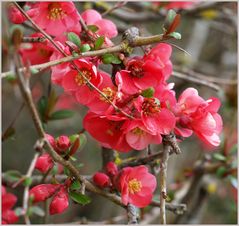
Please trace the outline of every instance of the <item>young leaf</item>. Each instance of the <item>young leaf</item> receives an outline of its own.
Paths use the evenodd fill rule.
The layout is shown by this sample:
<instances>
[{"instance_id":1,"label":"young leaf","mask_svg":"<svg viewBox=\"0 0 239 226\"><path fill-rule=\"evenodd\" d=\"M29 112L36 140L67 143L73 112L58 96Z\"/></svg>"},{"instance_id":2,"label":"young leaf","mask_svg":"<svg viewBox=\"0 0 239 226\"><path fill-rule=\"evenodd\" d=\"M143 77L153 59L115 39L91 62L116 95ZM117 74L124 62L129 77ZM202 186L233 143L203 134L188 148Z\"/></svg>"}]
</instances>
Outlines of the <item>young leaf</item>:
<instances>
[{"instance_id":1,"label":"young leaf","mask_svg":"<svg viewBox=\"0 0 239 226\"><path fill-rule=\"evenodd\" d=\"M4 173L6 174L4 174L7 180L9 180L11 182L15 182L22 178L22 176L20 172L16 170L10 170L8 171Z\"/></svg>"},{"instance_id":2,"label":"young leaf","mask_svg":"<svg viewBox=\"0 0 239 226\"><path fill-rule=\"evenodd\" d=\"M41 117L42 121L44 121L46 109L47 109L48 100L47 99L45 96L42 96L39 100L37 104L38 111Z\"/></svg>"},{"instance_id":3,"label":"young leaf","mask_svg":"<svg viewBox=\"0 0 239 226\"><path fill-rule=\"evenodd\" d=\"M76 190L80 189L81 185L79 181L76 180L71 184L70 189L72 190Z\"/></svg>"},{"instance_id":4,"label":"young leaf","mask_svg":"<svg viewBox=\"0 0 239 226\"><path fill-rule=\"evenodd\" d=\"M80 147L83 148L87 142L87 138L85 134L83 133L82 132L79 136L80 140Z\"/></svg>"},{"instance_id":5,"label":"young leaf","mask_svg":"<svg viewBox=\"0 0 239 226\"><path fill-rule=\"evenodd\" d=\"M153 87L149 87L149 88L142 91L141 95L144 97L150 98L153 97L155 91Z\"/></svg>"},{"instance_id":6,"label":"young leaf","mask_svg":"<svg viewBox=\"0 0 239 226\"><path fill-rule=\"evenodd\" d=\"M60 110L58 111L57 111L51 114L53 115L50 116L50 120L56 120L65 119L73 117L73 116L75 113L75 112L68 110Z\"/></svg>"},{"instance_id":7,"label":"young leaf","mask_svg":"<svg viewBox=\"0 0 239 226\"><path fill-rule=\"evenodd\" d=\"M104 64L112 64L110 63L116 64L120 64L121 62L119 59L119 58L114 55L110 53L107 53L102 56L102 60Z\"/></svg>"},{"instance_id":8,"label":"young leaf","mask_svg":"<svg viewBox=\"0 0 239 226\"><path fill-rule=\"evenodd\" d=\"M26 178L25 179L23 183L24 186L30 186L32 182L32 178L28 177Z\"/></svg>"},{"instance_id":9,"label":"young leaf","mask_svg":"<svg viewBox=\"0 0 239 226\"><path fill-rule=\"evenodd\" d=\"M79 47L81 46L81 41L78 35L73 32L69 32L67 35L68 40L70 41Z\"/></svg>"},{"instance_id":10,"label":"young leaf","mask_svg":"<svg viewBox=\"0 0 239 226\"><path fill-rule=\"evenodd\" d=\"M100 36L100 38L99 36L95 42L95 47L96 51L98 49L100 49L100 48L104 42L105 38L102 36Z\"/></svg>"},{"instance_id":11,"label":"young leaf","mask_svg":"<svg viewBox=\"0 0 239 226\"><path fill-rule=\"evenodd\" d=\"M86 52L92 49L91 48L89 45L89 44L85 44L81 46L80 49L81 52Z\"/></svg>"},{"instance_id":12,"label":"young leaf","mask_svg":"<svg viewBox=\"0 0 239 226\"><path fill-rule=\"evenodd\" d=\"M218 168L216 172L216 175L221 178L222 177L223 177L227 170L225 167L222 166Z\"/></svg>"},{"instance_id":13,"label":"young leaf","mask_svg":"<svg viewBox=\"0 0 239 226\"><path fill-rule=\"evenodd\" d=\"M177 32L173 32L168 35L168 36L172 37L178 40L182 39L181 38L181 34Z\"/></svg>"},{"instance_id":14,"label":"young leaf","mask_svg":"<svg viewBox=\"0 0 239 226\"><path fill-rule=\"evenodd\" d=\"M213 157L217 160L222 161L226 161L226 157L223 155L219 153L215 153L214 155L213 153Z\"/></svg>"},{"instance_id":15,"label":"young leaf","mask_svg":"<svg viewBox=\"0 0 239 226\"><path fill-rule=\"evenodd\" d=\"M69 191L69 194L72 199L73 200L78 203L84 205L89 204L91 201L89 197L85 195L75 192L71 191L70 193Z\"/></svg>"},{"instance_id":16,"label":"young leaf","mask_svg":"<svg viewBox=\"0 0 239 226\"><path fill-rule=\"evenodd\" d=\"M90 31L95 32L99 30L99 28L95 25L88 25L87 27Z\"/></svg>"},{"instance_id":17,"label":"young leaf","mask_svg":"<svg viewBox=\"0 0 239 226\"><path fill-rule=\"evenodd\" d=\"M34 214L41 217L45 216L45 213L43 209L38 206L34 206L30 207L30 213L33 214Z\"/></svg>"}]
</instances>

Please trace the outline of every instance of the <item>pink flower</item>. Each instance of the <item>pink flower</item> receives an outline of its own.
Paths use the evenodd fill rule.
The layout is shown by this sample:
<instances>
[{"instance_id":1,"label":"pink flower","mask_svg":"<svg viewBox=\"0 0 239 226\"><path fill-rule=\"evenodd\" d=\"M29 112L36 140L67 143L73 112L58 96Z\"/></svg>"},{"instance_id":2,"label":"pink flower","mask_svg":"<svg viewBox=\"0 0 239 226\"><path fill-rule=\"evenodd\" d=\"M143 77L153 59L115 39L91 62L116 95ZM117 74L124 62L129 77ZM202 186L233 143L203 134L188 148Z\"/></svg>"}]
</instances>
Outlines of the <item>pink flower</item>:
<instances>
[{"instance_id":1,"label":"pink flower","mask_svg":"<svg viewBox=\"0 0 239 226\"><path fill-rule=\"evenodd\" d=\"M36 186L31 189L29 194L34 197L34 198L33 202L35 203L44 201L52 196L61 186L61 185L54 184L56 185L50 184L41 184Z\"/></svg>"},{"instance_id":2,"label":"pink flower","mask_svg":"<svg viewBox=\"0 0 239 226\"><path fill-rule=\"evenodd\" d=\"M94 97L93 92L86 84L86 82L83 77L78 71L74 69L65 74L65 75L62 80L62 85L65 91L73 93L79 103L86 105L87 105L87 103L91 102ZM76 66L77 65L81 72L90 82L96 86L98 86L101 84L102 80L100 73L98 73L96 67L91 63L83 59L82 59L75 61Z\"/></svg>"},{"instance_id":3,"label":"pink flower","mask_svg":"<svg viewBox=\"0 0 239 226\"><path fill-rule=\"evenodd\" d=\"M67 191L63 186L55 195L52 200L50 204L49 209L51 215L56 214L62 213L63 212L68 208L69 204L69 199Z\"/></svg>"},{"instance_id":4,"label":"pink flower","mask_svg":"<svg viewBox=\"0 0 239 226\"><path fill-rule=\"evenodd\" d=\"M71 62L65 62L67 63L62 63L58 65L54 66L51 67L52 72L51 77L52 83L59 85L61 85L62 81L63 78L65 74L71 70L70 63ZM51 56L50 59L50 61L58 60L63 57L62 53L61 53L57 50L55 50ZM56 43L67 55L71 55L70 50L69 52L69 47L65 47L64 45L59 42L56 42Z\"/></svg>"},{"instance_id":5,"label":"pink flower","mask_svg":"<svg viewBox=\"0 0 239 226\"><path fill-rule=\"evenodd\" d=\"M54 137L49 134L45 134L46 139L47 139L51 146L55 149L56 145L56 143Z\"/></svg>"},{"instance_id":6,"label":"pink flower","mask_svg":"<svg viewBox=\"0 0 239 226\"><path fill-rule=\"evenodd\" d=\"M108 162L106 165L106 171L108 175L112 176L116 176L118 173L118 169L117 165L113 162Z\"/></svg>"},{"instance_id":7,"label":"pink flower","mask_svg":"<svg viewBox=\"0 0 239 226\"><path fill-rule=\"evenodd\" d=\"M134 120L132 121L128 121L125 123L123 128L122 128L124 131L127 143L134 149L137 150L142 150L146 148L149 144L159 144L162 142L162 138L160 134L158 133L153 133L145 127L145 126L141 120Z\"/></svg>"},{"instance_id":8,"label":"pink flower","mask_svg":"<svg viewBox=\"0 0 239 226\"><path fill-rule=\"evenodd\" d=\"M49 45L48 41L43 42L45 43L27 43L21 44L21 46L20 53L23 59L23 62L26 63L29 61L31 65L37 64L41 64L49 61L50 59L50 57L53 52L53 48ZM35 33L30 36L31 37L45 37L40 33Z\"/></svg>"},{"instance_id":9,"label":"pink flower","mask_svg":"<svg viewBox=\"0 0 239 226\"><path fill-rule=\"evenodd\" d=\"M5 187L3 185L2 187L2 224L13 224L18 221L18 217L17 216L13 210L11 210L16 203L17 202L17 198L16 196L12 194L7 192Z\"/></svg>"},{"instance_id":10,"label":"pink flower","mask_svg":"<svg viewBox=\"0 0 239 226\"><path fill-rule=\"evenodd\" d=\"M89 10L84 11L81 15L83 19L87 25L94 25L98 27L98 29L96 33L97 34L100 36L104 36L108 38L112 38L117 36L118 33L115 24L111 21L106 19L102 19L102 16L96 11L91 9L87 9Z\"/></svg>"},{"instance_id":11,"label":"pink flower","mask_svg":"<svg viewBox=\"0 0 239 226\"><path fill-rule=\"evenodd\" d=\"M24 17L23 14L19 11L17 7L11 4L10 4L8 8L8 16L11 22L15 24L21 24L25 21L26 21L25 15Z\"/></svg>"},{"instance_id":12,"label":"pink flower","mask_svg":"<svg viewBox=\"0 0 239 226\"><path fill-rule=\"evenodd\" d=\"M62 135L63 136L59 136L56 140L56 149L58 153L61 153L65 151L69 148L71 144L70 140L68 136Z\"/></svg>"},{"instance_id":13,"label":"pink flower","mask_svg":"<svg viewBox=\"0 0 239 226\"><path fill-rule=\"evenodd\" d=\"M110 179L105 173L97 172L96 172L93 177L93 180L96 185L102 188L108 187L111 184Z\"/></svg>"},{"instance_id":14,"label":"pink flower","mask_svg":"<svg viewBox=\"0 0 239 226\"><path fill-rule=\"evenodd\" d=\"M128 144L126 141L125 136L123 133L122 129L121 129L125 121L125 118L120 119L119 117L116 121L108 119L106 116L101 116L91 112L88 112L83 121L83 125L85 129L89 132L91 136L101 143L101 145L108 148L112 148L118 151L124 152L128 152L132 149Z\"/></svg>"},{"instance_id":15,"label":"pink flower","mask_svg":"<svg viewBox=\"0 0 239 226\"><path fill-rule=\"evenodd\" d=\"M151 201L153 196L153 193L156 188L157 184L155 176L149 173L147 167L143 166L139 166L135 167L126 167L120 172L118 180L118 188L121 193L121 198L124 205L127 205L129 202L137 207L142 208L150 204Z\"/></svg>"},{"instance_id":16,"label":"pink flower","mask_svg":"<svg viewBox=\"0 0 239 226\"><path fill-rule=\"evenodd\" d=\"M172 64L170 58L172 50L170 45L161 43L155 47L146 55L142 58L138 57L133 58L127 62L126 70L122 70L116 74L116 81L117 85L122 83L122 92L129 94L133 94L137 93L141 90L144 90L150 87L157 89L159 85L166 82L172 72Z\"/></svg>"},{"instance_id":17,"label":"pink flower","mask_svg":"<svg viewBox=\"0 0 239 226\"><path fill-rule=\"evenodd\" d=\"M45 173L53 167L54 165L53 161L50 155L46 153L47 154L44 154L39 157L38 158L35 165L35 168L39 170L40 172Z\"/></svg>"},{"instance_id":18,"label":"pink flower","mask_svg":"<svg viewBox=\"0 0 239 226\"><path fill-rule=\"evenodd\" d=\"M69 29L76 26L79 22L79 14L77 10L74 5L74 3L69 1L70 2L38 2L34 5L32 9L28 10L28 13L30 13L33 20L35 22L50 35L56 36L60 35L65 32Z\"/></svg>"},{"instance_id":19,"label":"pink flower","mask_svg":"<svg viewBox=\"0 0 239 226\"><path fill-rule=\"evenodd\" d=\"M210 147L217 146L220 144L220 140L219 135L222 129L222 121L221 116L217 113L219 109L220 105L220 101L216 98L213 97L205 101L204 99L199 96L197 90L193 88L188 88L179 97L175 112L178 117L177 119L178 125L175 131L177 135L186 136L191 135L192 131L206 144Z\"/></svg>"},{"instance_id":20,"label":"pink flower","mask_svg":"<svg viewBox=\"0 0 239 226\"><path fill-rule=\"evenodd\" d=\"M147 130L151 131L152 135L163 134L165 135L168 134L174 129L176 121L176 119L172 112L170 111L166 108L162 108L161 105L157 99L153 98L145 98L141 96L139 96L134 102L135 107L138 111L140 114L143 123Z\"/></svg>"}]
</instances>

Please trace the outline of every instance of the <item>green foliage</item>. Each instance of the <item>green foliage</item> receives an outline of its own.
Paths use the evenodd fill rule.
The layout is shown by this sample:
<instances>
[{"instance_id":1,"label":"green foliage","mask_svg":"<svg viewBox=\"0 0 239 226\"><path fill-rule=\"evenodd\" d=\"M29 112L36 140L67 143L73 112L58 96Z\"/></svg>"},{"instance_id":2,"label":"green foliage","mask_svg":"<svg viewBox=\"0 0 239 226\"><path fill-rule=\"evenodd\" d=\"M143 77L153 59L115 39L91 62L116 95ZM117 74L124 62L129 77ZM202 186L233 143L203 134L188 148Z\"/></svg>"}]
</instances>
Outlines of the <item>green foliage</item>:
<instances>
[{"instance_id":1,"label":"green foliage","mask_svg":"<svg viewBox=\"0 0 239 226\"><path fill-rule=\"evenodd\" d=\"M102 60L104 64L120 64L121 62L121 60L116 56L110 53L107 53L102 56Z\"/></svg>"},{"instance_id":2,"label":"green foliage","mask_svg":"<svg viewBox=\"0 0 239 226\"><path fill-rule=\"evenodd\" d=\"M81 41L78 35L73 32L69 32L67 35L68 40L75 44L76 46L80 47L81 45Z\"/></svg>"},{"instance_id":3,"label":"green foliage","mask_svg":"<svg viewBox=\"0 0 239 226\"><path fill-rule=\"evenodd\" d=\"M78 204L85 205L90 203L91 201L91 199L87 196L80 193L75 192L71 191L70 193L69 191L69 194L73 201L77 202Z\"/></svg>"}]
</instances>

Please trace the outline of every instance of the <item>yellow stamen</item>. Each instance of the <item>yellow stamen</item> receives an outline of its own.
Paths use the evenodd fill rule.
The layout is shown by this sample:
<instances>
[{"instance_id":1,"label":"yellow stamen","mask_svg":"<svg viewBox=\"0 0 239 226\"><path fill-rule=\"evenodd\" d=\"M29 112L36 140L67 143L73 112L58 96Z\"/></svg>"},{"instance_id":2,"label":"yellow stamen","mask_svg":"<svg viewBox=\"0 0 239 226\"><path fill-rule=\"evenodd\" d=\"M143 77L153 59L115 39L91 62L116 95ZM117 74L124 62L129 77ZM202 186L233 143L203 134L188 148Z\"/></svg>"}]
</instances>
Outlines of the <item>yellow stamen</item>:
<instances>
[{"instance_id":1,"label":"yellow stamen","mask_svg":"<svg viewBox=\"0 0 239 226\"><path fill-rule=\"evenodd\" d=\"M128 184L128 188L130 193L133 194L141 191L142 186L141 182L136 179L133 179L129 181Z\"/></svg>"}]
</instances>

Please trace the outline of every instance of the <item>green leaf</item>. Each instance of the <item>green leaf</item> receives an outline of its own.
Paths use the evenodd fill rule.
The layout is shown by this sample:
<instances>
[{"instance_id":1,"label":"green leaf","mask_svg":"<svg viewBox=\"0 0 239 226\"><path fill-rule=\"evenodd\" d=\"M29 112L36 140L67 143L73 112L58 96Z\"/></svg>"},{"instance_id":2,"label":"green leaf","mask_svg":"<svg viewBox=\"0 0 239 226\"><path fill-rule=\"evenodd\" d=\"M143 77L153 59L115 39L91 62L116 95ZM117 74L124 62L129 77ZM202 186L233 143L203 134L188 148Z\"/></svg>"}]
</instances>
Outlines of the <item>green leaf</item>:
<instances>
[{"instance_id":1,"label":"green leaf","mask_svg":"<svg viewBox=\"0 0 239 226\"><path fill-rule=\"evenodd\" d=\"M76 180L71 184L70 189L73 190L78 190L81 186L80 182Z\"/></svg>"},{"instance_id":2,"label":"green leaf","mask_svg":"<svg viewBox=\"0 0 239 226\"><path fill-rule=\"evenodd\" d=\"M149 98L153 97L155 91L153 87L151 87L142 91L141 96Z\"/></svg>"},{"instance_id":3,"label":"green leaf","mask_svg":"<svg viewBox=\"0 0 239 226\"><path fill-rule=\"evenodd\" d=\"M26 177L23 183L24 186L30 186L32 183L32 178L27 177L27 179Z\"/></svg>"},{"instance_id":4,"label":"green leaf","mask_svg":"<svg viewBox=\"0 0 239 226\"><path fill-rule=\"evenodd\" d=\"M15 75L16 74L10 74L6 76L6 80L11 83L15 82L17 79Z\"/></svg>"},{"instance_id":5,"label":"green leaf","mask_svg":"<svg viewBox=\"0 0 239 226\"><path fill-rule=\"evenodd\" d=\"M81 46L81 41L79 37L76 33L72 32L69 32L67 35L68 40L70 41L79 47Z\"/></svg>"},{"instance_id":6,"label":"green leaf","mask_svg":"<svg viewBox=\"0 0 239 226\"><path fill-rule=\"evenodd\" d=\"M34 214L41 217L45 216L45 213L43 209L38 206L34 206L30 207L30 213L33 214Z\"/></svg>"},{"instance_id":7,"label":"green leaf","mask_svg":"<svg viewBox=\"0 0 239 226\"><path fill-rule=\"evenodd\" d=\"M65 175L70 176L70 170L66 167L64 167L64 174L67 174Z\"/></svg>"},{"instance_id":8,"label":"green leaf","mask_svg":"<svg viewBox=\"0 0 239 226\"><path fill-rule=\"evenodd\" d=\"M81 46L80 49L81 52L86 52L92 49L91 48L89 45L89 44L85 44Z\"/></svg>"},{"instance_id":9,"label":"green leaf","mask_svg":"<svg viewBox=\"0 0 239 226\"><path fill-rule=\"evenodd\" d=\"M169 36L175 38L175 39L180 40L181 38L181 34L178 32L173 32L168 35Z\"/></svg>"},{"instance_id":10,"label":"green leaf","mask_svg":"<svg viewBox=\"0 0 239 226\"><path fill-rule=\"evenodd\" d=\"M44 96L42 96L39 100L37 104L37 107L42 120L44 121L43 118L44 120L46 110L47 108L47 104L48 102L46 97Z\"/></svg>"},{"instance_id":11,"label":"green leaf","mask_svg":"<svg viewBox=\"0 0 239 226\"><path fill-rule=\"evenodd\" d=\"M88 25L87 27L90 31L95 32L99 30L99 28L95 25Z\"/></svg>"},{"instance_id":12,"label":"green leaf","mask_svg":"<svg viewBox=\"0 0 239 226\"><path fill-rule=\"evenodd\" d=\"M231 175L229 175L228 178L230 181L230 182L234 188L235 186L236 190L238 187L238 183L237 178Z\"/></svg>"},{"instance_id":13,"label":"green leaf","mask_svg":"<svg viewBox=\"0 0 239 226\"><path fill-rule=\"evenodd\" d=\"M40 71L38 69L34 68L30 68L31 75L32 74L36 74Z\"/></svg>"},{"instance_id":14,"label":"green leaf","mask_svg":"<svg viewBox=\"0 0 239 226\"><path fill-rule=\"evenodd\" d=\"M99 36L95 42L95 48L96 50L100 48L104 42L105 39L104 36L101 36L100 38Z\"/></svg>"},{"instance_id":15,"label":"green leaf","mask_svg":"<svg viewBox=\"0 0 239 226\"><path fill-rule=\"evenodd\" d=\"M68 110L60 110L58 111L57 111L51 114L53 115L50 116L50 120L58 120L65 119L73 117L73 116L75 113L75 112Z\"/></svg>"},{"instance_id":16,"label":"green leaf","mask_svg":"<svg viewBox=\"0 0 239 226\"><path fill-rule=\"evenodd\" d=\"M20 172L16 170L10 170L4 173L4 174L6 178L6 180L8 180L10 182L15 182L22 178L22 176Z\"/></svg>"},{"instance_id":17,"label":"green leaf","mask_svg":"<svg viewBox=\"0 0 239 226\"><path fill-rule=\"evenodd\" d=\"M226 161L226 157L223 155L219 153L215 153L214 155L213 153L213 158L220 161Z\"/></svg>"},{"instance_id":18,"label":"green leaf","mask_svg":"<svg viewBox=\"0 0 239 226\"><path fill-rule=\"evenodd\" d=\"M221 178L222 177L223 177L227 170L224 166L222 166L218 168L216 172L216 175Z\"/></svg>"},{"instance_id":19,"label":"green leaf","mask_svg":"<svg viewBox=\"0 0 239 226\"><path fill-rule=\"evenodd\" d=\"M72 144L74 143L77 138L79 138L79 134L74 134L70 136L69 135L69 139Z\"/></svg>"},{"instance_id":20,"label":"green leaf","mask_svg":"<svg viewBox=\"0 0 239 226\"><path fill-rule=\"evenodd\" d=\"M88 204L92 201L91 200L88 196L75 192L71 191L70 193L69 191L69 194L72 199L73 200L78 203L84 205Z\"/></svg>"},{"instance_id":21,"label":"green leaf","mask_svg":"<svg viewBox=\"0 0 239 226\"><path fill-rule=\"evenodd\" d=\"M167 14L164 25L165 29L168 30L168 29L173 22L177 14L174 10L170 9L167 13Z\"/></svg>"},{"instance_id":22,"label":"green leaf","mask_svg":"<svg viewBox=\"0 0 239 226\"><path fill-rule=\"evenodd\" d=\"M110 63L115 64L119 64L121 63L120 59L116 56L110 53L107 53L102 56L102 60L104 64L112 64Z\"/></svg>"},{"instance_id":23,"label":"green leaf","mask_svg":"<svg viewBox=\"0 0 239 226\"><path fill-rule=\"evenodd\" d=\"M17 207L17 209L16 207L14 211L17 216L19 216L23 215L24 211L25 210L21 207Z\"/></svg>"},{"instance_id":24,"label":"green leaf","mask_svg":"<svg viewBox=\"0 0 239 226\"><path fill-rule=\"evenodd\" d=\"M80 148L82 148L86 145L87 141L87 138L85 134L83 133L82 132L79 136L80 140Z\"/></svg>"}]
</instances>

